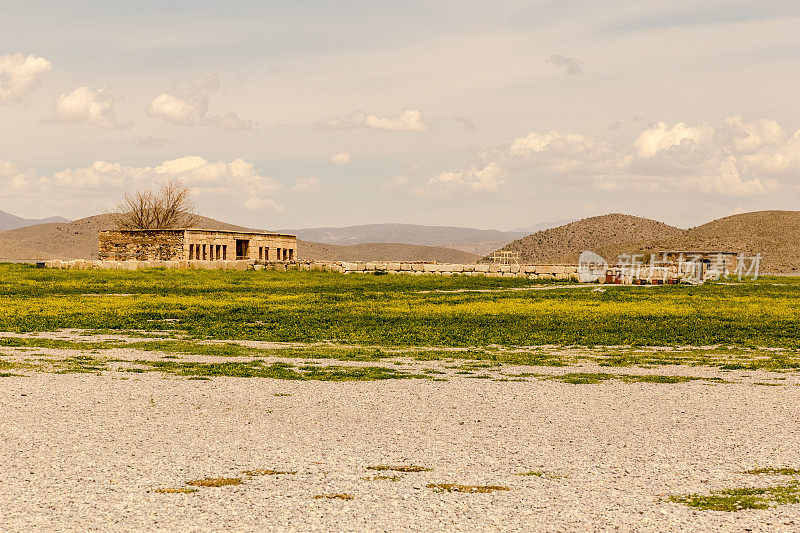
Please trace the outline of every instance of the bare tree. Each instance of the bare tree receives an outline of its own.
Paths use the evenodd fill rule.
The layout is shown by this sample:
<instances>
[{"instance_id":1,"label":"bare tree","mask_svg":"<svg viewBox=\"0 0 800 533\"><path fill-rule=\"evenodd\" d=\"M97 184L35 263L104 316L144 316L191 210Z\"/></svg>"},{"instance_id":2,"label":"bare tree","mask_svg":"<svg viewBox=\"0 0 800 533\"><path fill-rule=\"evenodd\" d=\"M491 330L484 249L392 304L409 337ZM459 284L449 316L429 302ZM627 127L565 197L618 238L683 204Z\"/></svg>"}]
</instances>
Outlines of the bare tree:
<instances>
[{"instance_id":1,"label":"bare tree","mask_svg":"<svg viewBox=\"0 0 800 533\"><path fill-rule=\"evenodd\" d=\"M119 229L166 229L184 227L192 227L198 220L191 197L191 189L178 179L171 179L161 185L159 191L147 190L139 190L134 193L125 195L123 201L117 204L115 212L110 214L112 219Z\"/></svg>"}]
</instances>

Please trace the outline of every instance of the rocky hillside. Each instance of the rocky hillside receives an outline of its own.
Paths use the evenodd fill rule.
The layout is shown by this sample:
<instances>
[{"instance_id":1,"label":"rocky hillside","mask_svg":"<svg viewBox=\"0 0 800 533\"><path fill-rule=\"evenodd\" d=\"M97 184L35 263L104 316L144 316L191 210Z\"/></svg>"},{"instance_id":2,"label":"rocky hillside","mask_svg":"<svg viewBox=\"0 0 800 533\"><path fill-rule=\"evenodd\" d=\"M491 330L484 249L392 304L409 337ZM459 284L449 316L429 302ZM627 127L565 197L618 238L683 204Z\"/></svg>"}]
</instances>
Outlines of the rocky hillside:
<instances>
[{"instance_id":1,"label":"rocky hillside","mask_svg":"<svg viewBox=\"0 0 800 533\"><path fill-rule=\"evenodd\" d=\"M624 253L649 253L667 249L676 250L715 250L732 251L749 255L762 254L762 271L780 273L800 272L800 211L760 211L725 217L688 230L679 229L654 220L622 214L613 214L589 218L529 235L502 248L517 251L525 263L575 263L581 251L592 250L610 261Z\"/></svg>"},{"instance_id":2,"label":"rocky hillside","mask_svg":"<svg viewBox=\"0 0 800 533\"><path fill-rule=\"evenodd\" d=\"M643 247L662 237L677 239L681 238L685 231L654 220L623 214L611 214L579 220L559 227L537 232L512 242L502 249L517 251L524 262L549 264L576 263L582 250L591 250L605 257L615 257L620 253L641 251Z\"/></svg>"}]
</instances>

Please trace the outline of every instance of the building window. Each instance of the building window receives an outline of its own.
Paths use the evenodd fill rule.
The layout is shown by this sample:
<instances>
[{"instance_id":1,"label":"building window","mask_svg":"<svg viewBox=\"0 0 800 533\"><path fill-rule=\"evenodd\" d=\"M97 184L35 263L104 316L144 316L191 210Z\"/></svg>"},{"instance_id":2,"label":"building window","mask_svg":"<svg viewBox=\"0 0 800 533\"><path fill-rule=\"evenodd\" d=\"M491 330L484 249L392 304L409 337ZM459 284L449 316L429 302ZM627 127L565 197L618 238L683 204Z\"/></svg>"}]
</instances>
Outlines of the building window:
<instances>
[{"instance_id":1,"label":"building window","mask_svg":"<svg viewBox=\"0 0 800 533\"><path fill-rule=\"evenodd\" d=\"M189 259L191 259L193 258L194 250L194 246L195 245L191 244L189 246Z\"/></svg>"},{"instance_id":2,"label":"building window","mask_svg":"<svg viewBox=\"0 0 800 533\"><path fill-rule=\"evenodd\" d=\"M215 256L216 260L218 260L220 259L221 245L216 245L216 252Z\"/></svg>"},{"instance_id":3,"label":"building window","mask_svg":"<svg viewBox=\"0 0 800 533\"><path fill-rule=\"evenodd\" d=\"M263 260L263 247L259 247L259 260Z\"/></svg>"},{"instance_id":4,"label":"building window","mask_svg":"<svg viewBox=\"0 0 800 533\"><path fill-rule=\"evenodd\" d=\"M203 244L202 247L202 259L205 260L207 259L207 245Z\"/></svg>"},{"instance_id":5,"label":"building window","mask_svg":"<svg viewBox=\"0 0 800 533\"><path fill-rule=\"evenodd\" d=\"M277 253L277 255L276 260L279 261L281 260L281 249L279 246L277 249L276 247Z\"/></svg>"},{"instance_id":6,"label":"building window","mask_svg":"<svg viewBox=\"0 0 800 533\"><path fill-rule=\"evenodd\" d=\"M265 261L269 261L269 247L265 247L265 255L264 259Z\"/></svg>"},{"instance_id":7,"label":"building window","mask_svg":"<svg viewBox=\"0 0 800 533\"><path fill-rule=\"evenodd\" d=\"M227 245L222 245L222 256L223 260L227 260Z\"/></svg>"},{"instance_id":8,"label":"building window","mask_svg":"<svg viewBox=\"0 0 800 533\"><path fill-rule=\"evenodd\" d=\"M294 250L293 249L289 249L288 251L289 255L289 261L293 261L293 254Z\"/></svg>"}]
</instances>

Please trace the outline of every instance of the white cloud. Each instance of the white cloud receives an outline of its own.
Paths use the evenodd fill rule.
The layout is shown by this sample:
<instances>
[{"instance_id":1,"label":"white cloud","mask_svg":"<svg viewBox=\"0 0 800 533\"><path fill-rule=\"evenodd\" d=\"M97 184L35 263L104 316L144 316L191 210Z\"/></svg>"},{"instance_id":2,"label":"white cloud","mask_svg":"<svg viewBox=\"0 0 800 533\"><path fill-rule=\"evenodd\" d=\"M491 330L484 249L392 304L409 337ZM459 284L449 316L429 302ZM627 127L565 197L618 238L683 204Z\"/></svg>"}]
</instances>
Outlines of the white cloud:
<instances>
[{"instance_id":1,"label":"white cloud","mask_svg":"<svg viewBox=\"0 0 800 533\"><path fill-rule=\"evenodd\" d=\"M492 162L482 167L474 166L467 170L452 172L441 172L429 180L424 187L412 189L414 193L426 196L448 196L455 191L462 191L482 193L487 192L497 192L505 180L502 170L497 163Z\"/></svg>"},{"instance_id":2,"label":"white cloud","mask_svg":"<svg viewBox=\"0 0 800 533\"><path fill-rule=\"evenodd\" d=\"M310 178L298 178L294 187L293 186L293 191L300 193L306 193L317 192L319 189L319 180L315 176Z\"/></svg>"},{"instance_id":3,"label":"white cloud","mask_svg":"<svg viewBox=\"0 0 800 533\"><path fill-rule=\"evenodd\" d=\"M57 196L63 199L78 198L84 202L88 198L106 197L119 198L126 191L150 187L155 183L174 178L180 179L190 187L201 211L205 205L217 208L220 204L233 206L237 205L250 209L254 205L279 209L279 205L273 196L284 187L274 179L259 172L252 163L239 159L228 161L210 161L198 156L189 156L166 161L154 166L133 167L117 162L98 161L87 167L65 169L48 174L38 174L35 169L22 170L12 163L0 161L0 192L8 196L14 193L32 195ZM102 206L95 205L94 209L101 210Z\"/></svg>"},{"instance_id":4,"label":"white cloud","mask_svg":"<svg viewBox=\"0 0 800 533\"><path fill-rule=\"evenodd\" d=\"M611 147L604 140L588 134L562 131L533 132L526 136L517 138L508 145L485 150L478 155L480 161L463 170L441 172L410 190L419 195L447 196L466 193L499 193L509 186L525 183L529 186L564 187L573 186L608 191L666 192L679 190L730 196L753 196L780 189L789 182L796 182L800 171L800 131L790 136L786 135L780 125L770 120L747 121L738 116L726 120L720 126L659 123L641 131L630 145Z\"/></svg>"},{"instance_id":5,"label":"white cloud","mask_svg":"<svg viewBox=\"0 0 800 533\"><path fill-rule=\"evenodd\" d=\"M165 93L160 95L150 102L146 109L147 114L153 116L158 116L168 122L184 125L193 125L197 123L199 119L197 107L180 98Z\"/></svg>"},{"instance_id":6,"label":"white cloud","mask_svg":"<svg viewBox=\"0 0 800 533\"><path fill-rule=\"evenodd\" d=\"M18 101L39 85L43 76L52 69L52 64L44 58L32 55L16 54L0 55L0 102L7 102Z\"/></svg>"},{"instance_id":7,"label":"white cloud","mask_svg":"<svg viewBox=\"0 0 800 533\"><path fill-rule=\"evenodd\" d=\"M159 117L168 122L186 126L208 126L217 128L227 131L239 131L256 129L256 121L240 117L234 111L229 111L223 115L210 114L210 95L219 89L220 85L219 80L213 73L200 77L181 81L175 84L171 90L156 97L146 107L147 115Z\"/></svg>"},{"instance_id":8,"label":"white cloud","mask_svg":"<svg viewBox=\"0 0 800 533\"><path fill-rule=\"evenodd\" d=\"M146 179L152 179L156 177L149 167L131 167L116 163L98 161L85 168L67 169L53 173L52 175L43 177L41 183L53 189L82 189L115 188L123 187L127 184L142 182Z\"/></svg>"},{"instance_id":9,"label":"white cloud","mask_svg":"<svg viewBox=\"0 0 800 533\"><path fill-rule=\"evenodd\" d=\"M351 155L346 152L341 152L331 156L330 159L331 163L338 165L348 165L351 161Z\"/></svg>"},{"instance_id":10,"label":"white cloud","mask_svg":"<svg viewBox=\"0 0 800 533\"><path fill-rule=\"evenodd\" d=\"M659 122L655 127L647 129L641 132L634 144L637 155L641 158L652 158L664 151L692 151L700 144L710 143L713 139L715 132L710 126L704 125L697 127L690 127L681 122L671 127L663 122Z\"/></svg>"},{"instance_id":11,"label":"white cloud","mask_svg":"<svg viewBox=\"0 0 800 533\"><path fill-rule=\"evenodd\" d=\"M428 125L424 123L421 111L417 110L407 110L395 117L383 117L372 114L368 114L362 111L355 111L345 118L337 117L323 120L317 123L314 127L325 129L348 129L365 128L392 131L401 131L418 132L425 131L429 129Z\"/></svg>"},{"instance_id":12,"label":"white cloud","mask_svg":"<svg viewBox=\"0 0 800 533\"><path fill-rule=\"evenodd\" d=\"M732 141L737 152L745 154L751 154L756 152L766 146L778 146L785 142L786 135L783 129L777 122L766 119L761 119L752 121L748 121L739 116L725 119L724 124L729 131L732 137Z\"/></svg>"},{"instance_id":13,"label":"white cloud","mask_svg":"<svg viewBox=\"0 0 800 533\"><path fill-rule=\"evenodd\" d=\"M31 171L24 172L14 163L6 161L0 161L0 192L8 194L25 190L35 178L35 172Z\"/></svg>"},{"instance_id":14,"label":"white cloud","mask_svg":"<svg viewBox=\"0 0 800 533\"><path fill-rule=\"evenodd\" d=\"M159 176L170 176L180 178L188 185L194 188L202 188L224 192L238 192L243 198L252 195L263 195L273 193L281 189L282 185L270 177L259 174L255 169L253 164L240 159L229 162L222 161L210 162L199 156L189 156L164 162L154 169Z\"/></svg>"},{"instance_id":15,"label":"white cloud","mask_svg":"<svg viewBox=\"0 0 800 533\"><path fill-rule=\"evenodd\" d=\"M85 86L80 86L71 92L61 94L54 103L52 114L45 122L56 123L88 123L104 129L123 129L131 127L133 123L122 124L115 118L114 106L118 99L114 97L108 88L95 89Z\"/></svg>"},{"instance_id":16,"label":"white cloud","mask_svg":"<svg viewBox=\"0 0 800 533\"><path fill-rule=\"evenodd\" d=\"M546 63L565 68L567 74L580 74L583 70L583 63L580 59L573 57L567 57L552 53L546 61Z\"/></svg>"},{"instance_id":17,"label":"white cloud","mask_svg":"<svg viewBox=\"0 0 800 533\"><path fill-rule=\"evenodd\" d=\"M769 190L777 188L777 180L754 177L744 180L735 157L729 157L721 162L716 172L710 175L696 178L687 178L685 184L706 193L712 193L735 196L751 196L760 194Z\"/></svg>"}]
</instances>

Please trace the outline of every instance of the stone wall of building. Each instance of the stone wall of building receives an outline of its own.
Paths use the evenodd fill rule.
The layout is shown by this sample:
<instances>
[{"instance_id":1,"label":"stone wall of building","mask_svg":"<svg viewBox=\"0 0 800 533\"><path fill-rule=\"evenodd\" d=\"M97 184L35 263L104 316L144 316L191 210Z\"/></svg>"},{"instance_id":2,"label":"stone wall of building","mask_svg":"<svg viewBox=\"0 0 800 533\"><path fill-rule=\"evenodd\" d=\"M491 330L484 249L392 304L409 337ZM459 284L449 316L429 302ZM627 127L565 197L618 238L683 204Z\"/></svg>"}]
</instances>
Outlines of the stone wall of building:
<instances>
[{"instance_id":1,"label":"stone wall of building","mask_svg":"<svg viewBox=\"0 0 800 533\"><path fill-rule=\"evenodd\" d=\"M109 230L99 232L99 252L98 256L101 260L122 261L134 260L145 261L179 261L183 260L204 261L236 260L271 261L295 261L297 257L296 237L292 235L252 232L239 232L193 229L175 229L173 230Z\"/></svg>"},{"instance_id":2,"label":"stone wall of building","mask_svg":"<svg viewBox=\"0 0 800 533\"><path fill-rule=\"evenodd\" d=\"M184 248L184 230L127 231L113 230L99 231L99 252L98 257L102 260L146 260L150 259L163 260L177 260L183 258Z\"/></svg>"},{"instance_id":3,"label":"stone wall of building","mask_svg":"<svg viewBox=\"0 0 800 533\"><path fill-rule=\"evenodd\" d=\"M297 250L296 237L292 235L263 233L241 233L216 231L196 230L188 229L186 233L183 259L196 260L229 260L242 259L267 262L274 261L295 261L297 257ZM237 249L237 241L247 241L246 250Z\"/></svg>"}]
</instances>

